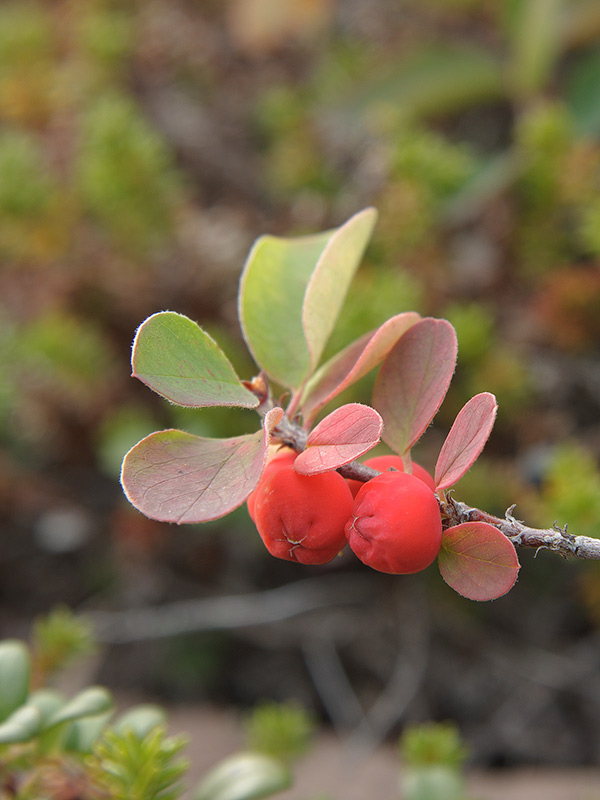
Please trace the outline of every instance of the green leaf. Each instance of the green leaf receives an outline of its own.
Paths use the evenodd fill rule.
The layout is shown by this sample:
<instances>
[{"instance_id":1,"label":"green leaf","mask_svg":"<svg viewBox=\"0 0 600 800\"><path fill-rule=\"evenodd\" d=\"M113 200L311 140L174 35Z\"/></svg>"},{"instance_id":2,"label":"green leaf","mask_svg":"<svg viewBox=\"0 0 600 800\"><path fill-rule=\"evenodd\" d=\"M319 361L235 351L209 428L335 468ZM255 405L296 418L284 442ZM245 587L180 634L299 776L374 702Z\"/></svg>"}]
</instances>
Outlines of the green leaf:
<instances>
[{"instance_id":1,"label":"green leaf","mask_svg":"<svg viewBox=\"0 0 600 800\"><path fill-rule=\"evenodd\" d=\"M42 726L45 726L46 722L53 716L58 713L58 709L64 706L66 701L63 695L56 690L47 688L38 690L32 693L27 700L27 705L37 708L40 713L41 717Z\"/></svg>"},{"instance_id":2,"label":"green leaf","mask_svg":"<svg viewBox=\"0 0 600 800\"><path fill-rule=\"evenodd\" d=\"M111 709L113 705L113 701L112 696L106 688L99 686L96 686L85 689L79 693L69 701L46 721L45 726L45 730L63 723L94 716L105 713Z\"/></svg>"},{"instance_id":3,"label":"green leaf","mask_svg":"<svg viewBox=\"0 0 600 800\"><path fill-rule=\"evenodd\" d=\"M83 754L91 753L107 724L112 714L112 710L105 713L73 721L67 731L62 745L65 750Z\"/></svg>"},{"instance_id":4,"label":"green leaf","mask_svg":"<svg viewBox=\"0 0 600 800\"><path fill-rule=\"evenodd\" d=\"M38 709L33 706L26 705L19 708L10 715L4 722L0 724L0 744L9 744L29 741L35 737L40 729L41 719L41 715Z\"/></svg>"},{"instance_id":5,"label":"green leaf","mask_svg":"<svg viewBox=\"0 0 600 800\"><path fill-rule=\"evenodd\" d=\"M322 254L308 284L302 310L302 322L310 356L311 371L315 369L321 358L323 350L330 336L340 312L350 284L373 232L378 213L372 208L368 208L354 216L334 233Z\"/></svg>"},{"instance_id":6,"label":"green leaf","mask_svg":"<svg viewBox=\"0 0 600 800\"><path fill-rule=\"evenodd\" d=\"M194 322L185 316L174 312L164 311L151 316L139 327L134 340L132 354L132 375L172 402L186 407L229 406L256 407L259 401L240 381L227 358L213 339Z\"/></svg>"},{"instance_id":7,"label":"green leaf","mask_svg":"<svg viewBox=\"0 0 600 800\"><path fill-rule=\"evenodd\" d=\"M193 800L257 800L288 789L292 783L291 773L285 765L276 759L262 754L249 752L236 754L219 763L204 779L193 794Z\"/></svg>"},{"instance_id":8,"label":"green leaf","mask_svg":"<svg viewBox=\"0 0 600 800\"><path fill-rule=\"evenodd\" d=\"M121 480L125 494L132 504L150 518L179 524L204 522L224 516L242 504L258 483L265 462L270 432L278 424L283 414L282 408L274 408L266 414L262 430L255 433L226 439L199 437L176 429L154 433L142 440L127 453L123 461Z\"/></svg>"},{"instance_id":9,"label":"green leaf","mask_svg":"<svg viewBox=\"0 0 600 800\"><path fill-rule=\"evenodd\" d=\"M167 717L165 712L160 706L149 704L145 704L134 707L119 717L119 718L112 727L116 734L122 735L127 731L132 731L138 738L142 739L152 730L160 726L166 726L167 722Z\"/></svg>"},{"instance_id":10,"label":"green leaf","mask_svg":"<svg viewBox=\"0 0 600 800\"><path fill-rule=\"evenodd\" d=\"M239 297L239 316L245 340L256 362L274 381L288 388L298 388L315 367L339 312L349 284L357 268L375 221L376 211L367 209L353 216L341 227L314 235L288 238L267 235L259 238L251 249L241 278Z\"/></svg>"},{"instance_id":11,"label":"green leaf","mask_svg":"<svg viewBox=\"0 0 600 800\"><path fill-rule=\"evenodd\" d=\"M31 665L30 654L24 643L18 640L9 639L0 642L0 720L6 719L11 713L25 702L29 691Z\"/></svg>"}]
</instances>

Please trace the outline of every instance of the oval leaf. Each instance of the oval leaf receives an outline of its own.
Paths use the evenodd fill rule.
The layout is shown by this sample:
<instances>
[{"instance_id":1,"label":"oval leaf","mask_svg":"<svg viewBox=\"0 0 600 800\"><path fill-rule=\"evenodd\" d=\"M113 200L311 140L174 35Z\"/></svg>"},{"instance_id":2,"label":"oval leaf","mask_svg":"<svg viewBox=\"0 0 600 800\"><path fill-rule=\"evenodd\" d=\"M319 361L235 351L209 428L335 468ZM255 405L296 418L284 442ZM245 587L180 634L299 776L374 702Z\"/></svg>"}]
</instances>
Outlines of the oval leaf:
<instances>
[{"instance_id":1,"label":"oval leaf","mask_svg":"<svg viewBox=\"0 0 600 800\"><path fill-rule=\"evenodd\" d=\"M131 503L149 518L178 524L204 522L224 516L242 504L258 483L265 462L270 432L279 422L283 414L282 408L274 408L265 415L263 429L255 433L227 439L217 439L201 437L177 430L170 430L154 433L143 439L125 455L121 473L121 480L125 494Z\"/></svg>"},{"instance_id":2,"label":"oval leaf","mask_svg":"<svg viewBox=\"0 0 600 800\"><path fill-rule=\"evenodd\" d=\"M256 241L249 254L241 277L238 304L239 316L245 340L256 362L274 381L287 388L298 388L314 368L337 315L348 284L358 264L374 221L375 210L367 209L351 218L339 228L314 235L289 238L263 235Z\"/></svg>"},{"instance_id":3,"label":"oval leaf","mask_svg":"<svg viewBox=\"0 0 600 800\"><path fill-rule=\"evenodd\" d=\"M289 238L262 236L256 241L249 254L241 277L238 304L238 313L245 341L256 362L274 381L287 388L297 388L310 371L310 357L302 325L302 308L307 285L319 259L334 231L328 231L317 235Z\"/></svg>"},{"instance_id":4,"label":"oval leaf","mask_svg":"<svg viewBox=\"0 0 600 800\"><path fill-rule=\"evenodd\" d=\"M152 704L140 704L122 714L112 727L115 732L119 734L123 734L127 731L132 731L138 739L143 739L153 730L158 727L167 725L167 716L165 711L159 706Z\"/></svg>"},{"instance_id":5,"label":"oval leaf","mask_svg":"<svg viewBox=\"0 0 600 800\"><path fill-rule=\"evenodd\" d=\"M333 329L342 307L349 286L359 265L372 234L377 218L377 211L373 208L367 208L351 217L345 224L338 228L330 239L321 255L307 287L302 310L302 323L310 357L311 370L315 369L319 362L325 345Z\"/></svg>"},{"instance_id":6,"label":"oval leaf","mask_svg":"<svg viewBox=\"0 0 600 800\"><path fill-rule=\"evenodd\" d=\"M62 746L65 750L81 754L86 754L91 753L108 723L112 715L112 710L108 712L76 720L71 723L66 732L62 741Z\"/></svg>"},{"instance_id":7,"label":"oval leaf","mask_svg":"<svg viewBox=\"0 0 600 800\"><path fill-rule=\"evenodd\" d=\"M426 318L413 324L391 350L381 367L374 386L373 405L382 415L384 422L384 440L397 454L404 455L422 435L437 412L446 394L455 368L457 353L457 340L454 328L447 320Z\"/></svg>"},{"instance_id":8,"label":"oval leaf","mask_svg":"<svg viewBox=\"0 0 600 800\"><path fill-rule=\"evenodd\" d=\"M494 394L485 392L477 395L470 399L461 410L457 416L439 454L435 470L435 481L437 490L447 489L456 483L467 471L477 459L484 447L493 427L498 407Z\"/></svg>"},{"instance_id":9,"label":"oval leaf","mask_svg":"<svg viewBox=\"0 0 600 800\"><path fill-rule=\"evenodd\" d=\"M331 359L318 369L308 382L300 405L306 419L314 418L318 412L339 394L380 364L401 336L414 324L422 318L415 312L405 312L388 319L381 327L362 336Z\"/></svg>"},{"instance_id":10,"label":"oval leaf","mask_svg":"<svg viewBox=\"0 0 600 800\"><path fill-rule=\"evenodd\" d=\"M14 711L5 721L0 724L0 744L6 744L30 741L36 736L39 730L41 721L41 716L39 710L33 706L25 705Z\"/></svg>"},{"instance_id":11,"label":"oval leaf","mask_svg":"<svg viewBox=\"0 0 600 800\"><path fill-rule=\"evenodd\" d=\"M53 714L45 723L44 729L48 729L65 722L68 722L94 716L105 713L112 709L113 701L111 693L105 688L101 686L93 686L82 691L70 700Z\"/></svg>"},{"instance_id":12,"label":"oval leaf","mask_svg":"<svg viewBox=\"0 0 600 800\"><path fill-rule=\"evenodd\" d=\"M444 532L438 562L441 575L448 585L460 594L469 599L479 601L493 600L507 593L515 584L520 567L515 548L506 536L491 524L480 522L468 522L449 528Z\"/></svg>"},{"instance_id":13,"label":"oval leaf","mask_svg":"<svg viewBox=\"0 0 600 800\"><path fill-rule=\"evenodd\" d=\"M243 386L230 363L215 341L192 320L178 313L166 311L152 315L142 323L135 336L132 353L132 376L137 378L159 394L176 404L188 407L229 406L256 407L259 401L256 396Z\"/></svg>"},{"instance_id":14,"label":"oval leaf","mask_svg":"<svg viewBox=\"0 0 600 800\"><path fill-rule=\"evenodd\" d=\"M27 697L29 690L31 662L28 648L20 640L6 639L0 643L0 720L7 718L13 711L24 703Z\"/></svg>"},{"instance_id":15,"label":"oval leaf","mask_svg":"<svg viewBox=\"0 0 600 800\"><path fill-rule=\"evenodd\" d=\"M335 469L357 458L372 448L379 442L383 425L382 417L373 408L359 403L352 403L340 407L323 419L308 436L306 449L295 458L294 467L298 473L310 475Z\"/></svg>"},{"instance_id":16,"label":"oval leaf","mask_svg":"<svg viewBox=\"0 0 600 800\"><path fill-rule=\"evenodd\" d=\"M292 775L285 765L272 757L258 753L248 752L234 755L225 759L209 772L193 794L194 800L257 800L283 791L292 785Z\"/></svg>"}]
</instances>

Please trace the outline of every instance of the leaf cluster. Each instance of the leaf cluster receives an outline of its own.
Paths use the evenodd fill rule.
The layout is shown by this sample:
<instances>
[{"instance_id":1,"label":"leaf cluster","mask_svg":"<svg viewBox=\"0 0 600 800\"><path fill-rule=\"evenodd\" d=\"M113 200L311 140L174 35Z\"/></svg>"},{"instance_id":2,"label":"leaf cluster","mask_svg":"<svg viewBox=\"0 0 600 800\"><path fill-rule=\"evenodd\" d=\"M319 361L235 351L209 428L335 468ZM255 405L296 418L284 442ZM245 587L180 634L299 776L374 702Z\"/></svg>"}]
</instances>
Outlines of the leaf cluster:
<instances>
[{"instance_id":1,"label":"leaf cluster","mask_svg":"<svg viewBox=\"0 0 600 800\"><path fill-rule=\"evenodd\" d=\"M21 640L0 641L0 795L10 794L20 800L36 800L41 797L51 800L74 796L100 800L176 800L186 791L182 781L189 765L183 754L188 741L184 735L168 736L166 713L158 706L144 703L116 716L112 695L104 686L90 686L69 697L45 685L32 689L32 682L47 677L40 672L39 662L56 669L68 665L70 658L88 651L92 642L89 626L62 608L36 623L32 650ZM212 768L193 791L195 800L251 800L276 793L291 785L292 776L287 764L306 750L312 731L307 715L298 708L271 704L248 716L247 723L249 750L230 756Z\"/></svg>"},{"instance_id":2,"label":"leaf cluster","mask_svg":"<svg viewBox=\"0 0 600 800\"><path fill-rule=\"evenodd\" d=\"M323 353L374 226L376 215L371 207L356 214L338 228L320 234L289 238L262 236L252 247L240 280L238 307L243 334L260 372L250 381L240 381L224 353L206 332L188 318L173 312L160 312L147 319L137 331L132 350L132 374L171 402L187 407L234 406L256 409L264 424L257 433L226 439L210 439L171 429L148 435L126 454L120 478L127 498L148 517L171 523L203 522L225 515L241 505L258 484L271 443L283 443L299 451L294 468L302 474L313 475L330 470L350 471L358 458L383 440L410 469L411 451L436 415L448 390L457 360L457 336L450 322L403 311L322 363ZM511 589L519 566L512 544L493 526L482 522L452 527L444 536L439 564L444 579L460 593L477 600L493 599ZM446 501L446 491L463 476L481 453L493 426L497 408L494 396L486 392L474 396L459 412L441 450L435 468L435 488L441 503ZM379 366L374 388L373 407L356 403L343 404L322 418L322 412L343 391ZM287 401L274 402L272 384L287 393Z\"/></svg>"}]
</instances>

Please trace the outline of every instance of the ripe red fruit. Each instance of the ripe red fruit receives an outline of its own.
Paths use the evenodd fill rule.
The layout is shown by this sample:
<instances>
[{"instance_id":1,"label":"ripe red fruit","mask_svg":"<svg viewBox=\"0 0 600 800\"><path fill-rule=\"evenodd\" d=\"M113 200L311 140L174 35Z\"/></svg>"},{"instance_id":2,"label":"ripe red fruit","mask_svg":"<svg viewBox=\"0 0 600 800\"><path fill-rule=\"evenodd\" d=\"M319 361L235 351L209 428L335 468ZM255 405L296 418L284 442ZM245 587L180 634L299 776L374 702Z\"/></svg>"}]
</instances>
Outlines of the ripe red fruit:
<instances>
[{"instance_id":1,"label":"ripe red fruit","mask_svg":"<svg viewBox=\"0 0 600 800\"><path fill-rule=\"evenodd\" d=\"M353 497L344 479L335 471L309 476L298 474L290 464L272 472L258 488L254 508L255 521L259 534L270 553L276 557L305 564L325 564L335 557L346 544L344 526L352 512Z\"/></svg>"},{"instance_id":2,"label":"ripe red fruit","mask_svg":"<svg viewBox=\"0 0 600 800\"><path fill-rule=\"evenodd\" d=\"M431 489L415 476L400 472L386 472L363 484L356 496L351 516L346 525L346 534L351 549L363 563L379 571L396 574L411 574L423 570L435 560L441 547L442 525L438 501Z\"/></svg>"},{"instance_id":3,"label":"ripe red fruit","mask_svg":"<svg viewBox=\"0 0 600 800\"><path fill-rule=\"evenodd\" d=\"M285 466L292 465L297 455L295 451L287 447L274 448L272 455L268 455L268 459L264 469L258 486L248 497L246 501L249 514L252 520L255 521L254 513L254 509L257 493L260 486L269 476L273 472Z\"/></svg>"},{"instance_id":4,"label":"ripe red fruit","mask_svg":"<svg viewBox=\"0 0 600 800\"><path fill-rule=\"evenodd\" d=\"M387 471L391 468L404 473L404 466L402 458L399 455L391 454L387 455L378 456L368 459L364 462L366 466L369 466L378 471L383 473ZM413 461L412 466L412 475L421 480L433 491L435 491L435 483L431 475L421 466ZM348 479L349 487L354 497L364 484L359 481Z\"/></svg>"}]
</instances>

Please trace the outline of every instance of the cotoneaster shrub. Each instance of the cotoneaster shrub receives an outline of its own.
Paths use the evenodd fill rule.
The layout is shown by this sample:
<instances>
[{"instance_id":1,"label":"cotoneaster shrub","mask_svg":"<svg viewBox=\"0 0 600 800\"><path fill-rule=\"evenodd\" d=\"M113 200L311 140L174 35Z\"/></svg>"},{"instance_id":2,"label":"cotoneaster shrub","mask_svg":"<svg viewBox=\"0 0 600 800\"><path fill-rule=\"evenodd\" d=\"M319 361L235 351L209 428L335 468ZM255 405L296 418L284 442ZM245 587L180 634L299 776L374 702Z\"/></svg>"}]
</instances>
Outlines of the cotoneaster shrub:
<instances>
[{"instance_id":1,"label":"cotoneaster shrub","mask_svg":"<svg viewBox=\"0 0 600 800\"><path fill-rule=\"evenodd\" d=\"M472 600L490 600L505 594L514 584L520 569L515 546L547 547L564 555L599 559L600 545L597 540L574 536L559 527L538 531L515 519L510 508L503 519L458 501L448 492L479 457L491 432L497 412L495 395L484 391L471 398L459 412L440 451L433 476L412 462L412 449L438 412L451 382L457 359L457 335L450 322L409 312L398 313L324 362L322 355L376 222L376 211L368 207L334 230L292 238L262 236L252 247L241 276L238 303L240 326L258 369L254 377L241 381L217 343L191 319L169 310L152 315L137 329L132 352L132 374L174 404L194 408L217 406L255 409L262 423L256 433L222 439L197 436L172 429L149 434L125 455L120 477L129 501L150 518L179 524L204 522L225 516L245 502L266 547L274 556L303 563L322 564L334 558L347 541L363 563L383 572L412 573L424 569L436 559L445 582ZM377 368L371 406L353 402L330 409L339 394ZM394 454L361 463L358 459L383 441ZM275 400L271 386L284 391L280 402Z\"/></svg>"}]
</instances>

